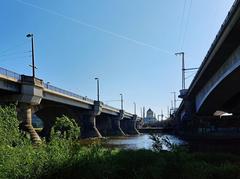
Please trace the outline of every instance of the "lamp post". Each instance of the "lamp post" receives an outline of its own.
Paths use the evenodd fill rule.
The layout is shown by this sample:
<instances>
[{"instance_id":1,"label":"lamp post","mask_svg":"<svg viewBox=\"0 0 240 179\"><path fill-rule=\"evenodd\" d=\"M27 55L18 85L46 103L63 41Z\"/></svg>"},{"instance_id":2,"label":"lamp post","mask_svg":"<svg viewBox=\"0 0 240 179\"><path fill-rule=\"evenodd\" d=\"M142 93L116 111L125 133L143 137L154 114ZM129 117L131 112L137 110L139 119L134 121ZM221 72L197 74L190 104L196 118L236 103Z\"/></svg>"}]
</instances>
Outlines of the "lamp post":
<instances>
[{"instance_id":1,"label":"lamp post","mask_svg":"<svg viewBox=\"0 0 240 179\"><path fill-rule=\"evenodd\" d=\"M174 54L177 56L177 55L181 55L182 57L182 89L185 89L185 65L184 52L179 52Z\"/></svg>"},{"instance_id":2,"label":"lamp post","mask_svg":"<svg viewBox=\"0 0 240 179\"><path fill-rule=\"evenodd\" d=\"M49 87L50 82L48 82L46 83L47 87L48 89Z\"/></svg>"},{"instance_id":3,"label":"lamp post","mask_svg":"<svg viewBox=\"0 0 240 179\"><path fill-rule=\"evenodd\" d=\"M173 96L174 100L173 98L174 104L174 110L176 110L176 100L177 102L176 97L176 92L170 92L174 95Z\"/></svg>"},{"instance_id":4,"label":"lamp post","mask_svg":"<svg viewBox=\"0 0 240 179\"><path fill-rule=\"evenodd\" d=\"M121 110L123 110L123 94L120 94L121 98Z\"/></svg>"},{"instance_id":5,"label":"lamp post","mask_svg":"<svg viewBox=\"0 0 240 179\"><path fill-rule=\"evenodd\" d=\"M134 113L136 116L136 103L134 101L133 105L134 103Z\"/></svg>"},{"instance_id":6,"label":"lamp post","mask_svg":"<svg viewBox=\"0 0 240 179\"><path fill-rule=\"evenodd\" d=\"M97 101L99 101L99 78L95 78L95 79L97 82Z\"/></svg>"},{"instance_id":7,"label":"lamp post","mask_svg":"<svg viewBox=\"0 0 240 179\"><path fill-rule=\"evenodd\" d=\"M36 69L35 65L34 52L34 41L33 34L27 34L26 36L27 38L31 38L31 45L32 51L31 49L32 55L32 66L31 64L32 70L32 77L35 78L35 67Z\"/></svg>"}]
</instances>

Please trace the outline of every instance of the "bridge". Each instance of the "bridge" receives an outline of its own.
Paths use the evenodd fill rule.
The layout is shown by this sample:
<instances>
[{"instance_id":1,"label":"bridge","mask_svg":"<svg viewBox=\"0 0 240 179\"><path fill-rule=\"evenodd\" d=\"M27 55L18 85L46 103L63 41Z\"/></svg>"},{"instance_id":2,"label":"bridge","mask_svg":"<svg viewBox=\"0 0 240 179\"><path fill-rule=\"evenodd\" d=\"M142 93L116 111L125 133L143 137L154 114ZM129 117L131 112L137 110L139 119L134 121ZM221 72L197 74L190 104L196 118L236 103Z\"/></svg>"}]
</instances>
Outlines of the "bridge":
<instances>
[{"instance_id":1,"label":"bridge","mask_svg":"<svg viewBox=\"0 0 240 179\"><path fill-rule=\"evenodd\" d=\"M190 120L196 118L194 117L213 116L217 111L221 111L231 113L234 115L240 115L240 34L239 36L240 28L240 1L236 0L233 5L219 31L209 50L188 89L184 89L180 91L180 95L183 99L176 113L176 117L179 121Z\"/></svg>"},{"instance_id":2,"label":"bridge","mask_svg":"<svg viewBox=\"0 0 240 179\"><path fill-rule=\"evenodd\" d=\"M17 112L19 120L23 123L21 125L28 133L29 131L31 137L34 142L41 140L38 134L32 126L32 115L35 114L42 119L44 126L40 135L46 137L50 135L50 131L56 118L65 115L75 119L77 123L81 126L81 133L82 137L99 137L113 135L140 134L139 133L136 128L136 122L141 119L136 115L127 112L107 105L100 101L96 101L59 88L45 83L41 79L35 78L31 76L21 75L3 68L0 68L0 105L13 103L17 104Z\"/></svg>"}]
</instances>

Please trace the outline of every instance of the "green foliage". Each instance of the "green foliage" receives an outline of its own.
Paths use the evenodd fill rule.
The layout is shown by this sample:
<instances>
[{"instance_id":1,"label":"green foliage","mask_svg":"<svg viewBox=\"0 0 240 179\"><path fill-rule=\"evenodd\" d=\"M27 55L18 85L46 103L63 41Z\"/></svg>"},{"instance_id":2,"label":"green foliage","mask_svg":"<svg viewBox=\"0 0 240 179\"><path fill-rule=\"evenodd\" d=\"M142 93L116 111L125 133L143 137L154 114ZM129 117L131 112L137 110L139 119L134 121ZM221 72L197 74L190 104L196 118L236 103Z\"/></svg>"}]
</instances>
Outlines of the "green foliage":
<instances>
[{"instance_id":1,"label":"green foliage","mask_svg":"<svg viewBox=\"0 0 240 179\"><path fill-rule=\"evenodd\" d=\"M1 136L0 151L0 178L59 178L114 178L118 179L122 178L155 179L173 178L196 179L235 179L240 178L240 156L228 154L187 153L186 151L172 150L175 152L162 151L160 146L165 142L165 145L170 145L168 139L160 141L157 146L156 151L146 150L120 150L103 148L100 143L96 142L86 147L81 146L78 141L70 140L68 138L72 139L72 131L68 129L68 125L77 127L75 123L66 125L61 122L67 119L63 116L64 120L57 120L55 130L60 132L60 136L66 137L55 137L48 143L43 142L41 145L35 146L28 142L23 142L18 146L18 141L24 141L18 129L18 123L14 106L8 107L0 107L0 132ZM60 128L63 124L66 128Z\"/></svg>"},{"instance_id":2,"label":"green foliage","mask_svg":"<svg viewBox=\"0 0 240 179\"><path fill-rule=\"evenodd\" d=\"M12 105L8 106L0 106L0 145L4 145L15 146L21 142L21 135L19 129L19 122L17 118L16 107L15 105Z\"/></svg>"},{"instance_id":3,"label":"green foliage","mask_svg":"<svg viewBox=\"0 0 240 179\"><path fill-rule=\"evenodd\" d=\"M75 120L67 117L68 116L63 115L62 117L57 117L54 125L52 129L52 137L57 137L69 139L74 140L79 138L80 134L80 128L77 124Z\"/></svg>"}]
</instances>

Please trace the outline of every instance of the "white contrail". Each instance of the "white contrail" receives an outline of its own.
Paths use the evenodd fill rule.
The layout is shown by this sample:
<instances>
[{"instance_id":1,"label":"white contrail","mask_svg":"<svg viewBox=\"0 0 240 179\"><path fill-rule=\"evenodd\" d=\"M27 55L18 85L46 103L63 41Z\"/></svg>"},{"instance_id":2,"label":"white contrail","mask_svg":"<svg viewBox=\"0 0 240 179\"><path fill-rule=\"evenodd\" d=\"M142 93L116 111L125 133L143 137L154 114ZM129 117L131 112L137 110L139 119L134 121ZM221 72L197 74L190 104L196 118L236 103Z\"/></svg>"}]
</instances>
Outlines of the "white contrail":
<instances>
[{"instance_id":1,"label":"white contrail","mask_svg":"<svg viewBox=\"0 0 240 179\"><path fill-rule=\"evenodd\" d=\"M91 28L96 30L113 36L119 38L132 42L139 45L148 47L161 52L172 55L173 53L170 52L166 50L164 50L158 47L148 44L147 43L136 40L123 35L110 31L94 25L84 22L84 21L73 18L60 13L49 9L43 8L33 4L25 2L21 0L15 0L18 2L23 4L46 12L63 18L82 25L86 27Z\"/></svg>"}]
</instances>

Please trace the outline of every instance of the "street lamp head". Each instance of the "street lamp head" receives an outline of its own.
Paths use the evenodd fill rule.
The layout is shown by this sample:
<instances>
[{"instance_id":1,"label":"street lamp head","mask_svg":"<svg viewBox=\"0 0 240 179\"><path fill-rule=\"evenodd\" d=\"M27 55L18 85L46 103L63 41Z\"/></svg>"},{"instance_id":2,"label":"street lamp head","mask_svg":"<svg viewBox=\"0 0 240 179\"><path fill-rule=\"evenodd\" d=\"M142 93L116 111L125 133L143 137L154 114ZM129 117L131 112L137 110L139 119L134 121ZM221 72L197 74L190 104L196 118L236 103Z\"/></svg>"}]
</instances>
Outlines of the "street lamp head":
<instances>
[{"instance_id":1,"label":"street lamp head","mask_svg":"<svg viewBox=\"0 0 240 179\"><path fill-rule=\"evenodd\" d=\"M99 80L99 78L95 78L95 80Z\"/></svg>"},{"instance_id":2,"label":"street lamp head","mask_svg":"<svg viewBox=\"0 0 240 179\"><path fill-rule=\"evenodd\" d=\"M174 54L177 55L175 56L180 55L184 54L184 52L179 52Z\"/></svg>"},{"instance_id":3,"label":"street lamp head","mask_svg":"<svg viewBox=\"0 0 240 179\"><path fill-rule=\"evenodd\" d=\"M29 38L34 36L33 35L33 34L30 33L25 36Z\"/></svg>"}]
</instances>

